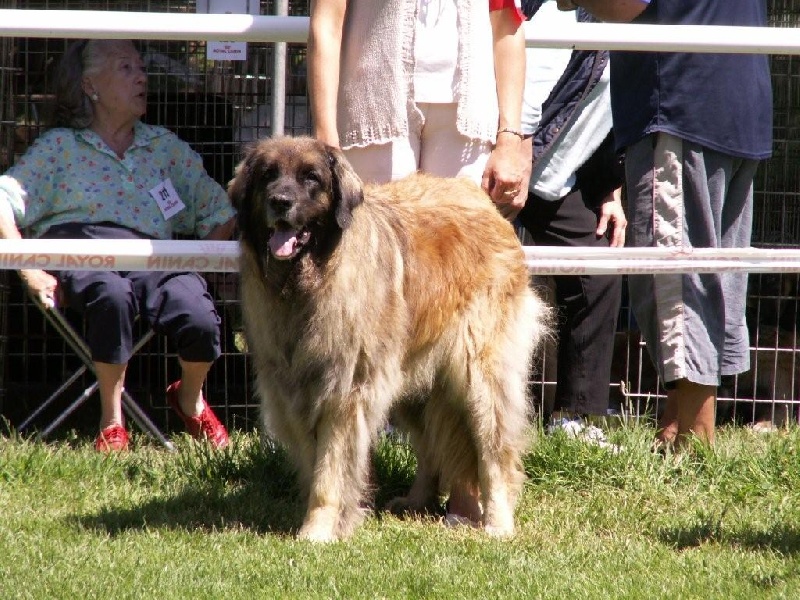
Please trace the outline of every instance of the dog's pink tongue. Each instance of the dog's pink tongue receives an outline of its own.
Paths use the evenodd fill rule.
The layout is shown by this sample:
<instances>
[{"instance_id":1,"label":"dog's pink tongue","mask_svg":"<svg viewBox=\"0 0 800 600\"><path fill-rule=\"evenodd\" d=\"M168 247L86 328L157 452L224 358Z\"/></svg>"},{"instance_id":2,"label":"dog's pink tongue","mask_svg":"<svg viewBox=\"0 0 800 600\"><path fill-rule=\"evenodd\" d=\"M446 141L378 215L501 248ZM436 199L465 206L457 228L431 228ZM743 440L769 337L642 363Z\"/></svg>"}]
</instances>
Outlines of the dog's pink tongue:
<instances>
[{"instance_id":1,"label":"dog's pink tongue","mask_svg":"<svg viewBox=\"0 0 800 600\"><path fill-rule=\"evenodd\" d=\"M268 243L271 251L276 258L288 258L292 256L297 240L297 232L292 230L276 230L270 238Z\"/></svg>"}]
</instances>

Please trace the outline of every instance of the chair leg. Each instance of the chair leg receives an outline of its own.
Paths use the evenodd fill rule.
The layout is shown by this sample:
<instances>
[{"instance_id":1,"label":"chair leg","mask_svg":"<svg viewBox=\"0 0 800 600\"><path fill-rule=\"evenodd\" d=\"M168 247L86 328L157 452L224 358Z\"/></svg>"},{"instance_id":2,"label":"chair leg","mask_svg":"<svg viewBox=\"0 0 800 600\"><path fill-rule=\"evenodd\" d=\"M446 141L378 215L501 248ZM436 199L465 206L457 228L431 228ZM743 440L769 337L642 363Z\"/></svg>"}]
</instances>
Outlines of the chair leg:
<instances>
[{"instance_id":1,"label":"chair leg","mask_svg":"<svg viewBox=\"0 0 800 600\"><path fill-rule=\"evenodd\" d=\"M73 412L89 398L98 388L98 383L94 382L93 384L86 388L80 396L72 403L47 427L40 434L42 438L46 437L56 428Z\"/></svg>"},{"instance_id":2,"label":"chair leg","mask_svg":"<svg viewBox=\"0 0 800 600\"><path fill-rule=\"evenodd\" d=\"M172 442L166 438L127 392L123 390L123 407L130 418L141 430L150 435L163 445L166 449L172 452L176 450ZM68 406L56 419L40 432L39 436L43 439L50 435L59 425L96 392L99 384L95 382L84 390L81 395ZM30 416L25 422L30 422L35 415Z\"/></svg>"},{"instance_id":3,"label":"chair leg","mask_svg":"<svg viewBox=\"0 0 800 600\"><path fill-rule=\"evenodd\" d=\"M56 390L35 410L17 427L18 432L22 432L50 405L70 386L82 375L87 371L87 367L83 365Z\"/></svg>"},{"instance_id":4,"label":"chair leg","mask_svg":"<svg viewBox=\"0 0 800 600\"><path fill-rule=\"evenodd\" d=\"M123 408L131 419L136 423L139 428L148 433L158 441L168 450L173 452L176 450L172 442L166 438L158 428L149 418L127 392L123 390L122 402Z\"/></svg>"}]
</instances>

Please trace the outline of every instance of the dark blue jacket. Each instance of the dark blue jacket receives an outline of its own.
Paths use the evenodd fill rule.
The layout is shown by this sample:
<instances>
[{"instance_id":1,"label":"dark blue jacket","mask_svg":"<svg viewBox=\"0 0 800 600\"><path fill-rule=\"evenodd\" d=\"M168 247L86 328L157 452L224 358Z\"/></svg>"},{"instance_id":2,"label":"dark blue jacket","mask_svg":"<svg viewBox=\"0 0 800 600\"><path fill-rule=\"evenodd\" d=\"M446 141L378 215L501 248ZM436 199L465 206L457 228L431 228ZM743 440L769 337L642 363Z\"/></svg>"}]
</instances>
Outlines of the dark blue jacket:
<instances>
[{"instance_id":1,"label":"dark blue jacket","mask_svg":"<svg viewBox=\"0 0 800 600\"><path fill-rule=\"evenodd\" d=\"M533 163L537 161L558 138L566 125L576 118L575 110L579 103L597 85L609 60L609 52L604 50L574 50L564 71L542 106L542 117L533 137ZM591 204L599 204L604 196L622 184L624 175L621 157L614 152L613 130L593 155L576 173L577 186ZM531 18L542 5L542 0L522 0L522 7L527 17ZM577 21L586 22L596 21L591 15L582 9L578 9Z\"/></svg>"}]
</instances>

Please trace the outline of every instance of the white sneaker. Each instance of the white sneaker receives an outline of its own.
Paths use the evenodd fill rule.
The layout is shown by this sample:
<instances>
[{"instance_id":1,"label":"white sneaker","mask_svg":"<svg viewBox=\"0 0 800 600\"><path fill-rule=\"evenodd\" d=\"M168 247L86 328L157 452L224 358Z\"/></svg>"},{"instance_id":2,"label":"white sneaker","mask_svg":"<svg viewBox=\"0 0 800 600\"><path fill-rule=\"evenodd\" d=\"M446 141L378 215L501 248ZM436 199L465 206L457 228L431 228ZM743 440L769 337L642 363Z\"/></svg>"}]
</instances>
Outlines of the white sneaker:
<instances>
[{"instance_id":1,"label":"white sneaker","mask_svg":"<svg viewBox=\"0 0 800 600\"><path fill-rule=\"evenodd\" d=\"M608 449L614 453L621 451L620 446L608 442L605 433L598 427L590 424L586 424L582 418L562 418L549 423L547 430L548 434L554 434L561 430L568 438L580 440L590 444L599 446Z\"/></svg>"},{"instance_id":2,"label":"white sneaker","mask_svg":"<svg viewBox=\"0 0 800 600\"><path fill-rule=\"evenodd\" d=\"M551 435L561 430L568 437L572 439L577 439L586 428L581 418L570 419L565 417L553 421L548 425L547 432Z\"/></svg>"}]
</instances>

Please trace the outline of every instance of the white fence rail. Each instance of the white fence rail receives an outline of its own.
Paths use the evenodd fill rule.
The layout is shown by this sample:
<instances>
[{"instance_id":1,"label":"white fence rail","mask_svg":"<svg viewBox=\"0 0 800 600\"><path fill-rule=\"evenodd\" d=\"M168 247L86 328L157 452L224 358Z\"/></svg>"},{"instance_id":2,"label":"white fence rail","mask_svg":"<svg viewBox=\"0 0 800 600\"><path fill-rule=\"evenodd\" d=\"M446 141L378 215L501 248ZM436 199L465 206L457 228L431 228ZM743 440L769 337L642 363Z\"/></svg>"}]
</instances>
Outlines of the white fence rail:
<instances>
[{"instance_id":1,"label":"white fence rail","mask_svg":"<svg viewBox=\"0 0 800 600\"><path fill-rule=\"evenodd\" d=\"M22 240L0 240L0 269L93 270L149 270L170 271L233 272L238 269L239 248L237 242L216 241L128 240L62 240L26 239ZM553 275L578 274L624 274L698 272L758 272L773 273L800 272L800 250L776 249L704 249L686 250L647 248L607 248L603 249L526 246L524 250L526 262L532 273Z\"/></svg>"},{"instance_id":2,"label":"white fence rail","mask_svg":"<svg viewBox=\"0 0 800 600\"><path fill-rule=\"evenodd\" d=\"M233 41L306 43L309 17L254 16L250 15L64 10L1 9L0 14L0 37L89 38L119 38L173 40L228 40ZM800 54L800 30L793 28L778 28L715 26L687 26L593 23L579 23L551 31L543 30L530 23L525 23L528 46L562 48L630 50L779 54Z\"/></svg>"}]
</instances>

